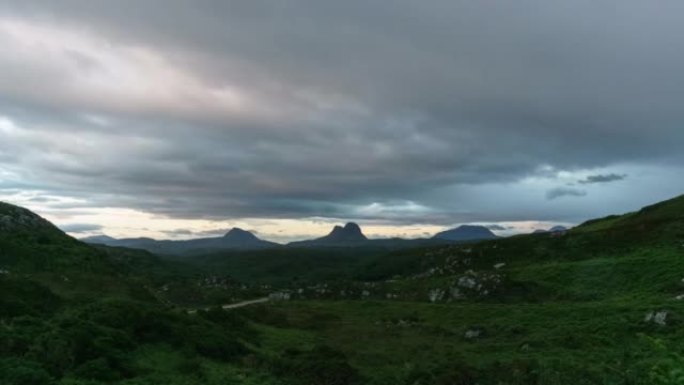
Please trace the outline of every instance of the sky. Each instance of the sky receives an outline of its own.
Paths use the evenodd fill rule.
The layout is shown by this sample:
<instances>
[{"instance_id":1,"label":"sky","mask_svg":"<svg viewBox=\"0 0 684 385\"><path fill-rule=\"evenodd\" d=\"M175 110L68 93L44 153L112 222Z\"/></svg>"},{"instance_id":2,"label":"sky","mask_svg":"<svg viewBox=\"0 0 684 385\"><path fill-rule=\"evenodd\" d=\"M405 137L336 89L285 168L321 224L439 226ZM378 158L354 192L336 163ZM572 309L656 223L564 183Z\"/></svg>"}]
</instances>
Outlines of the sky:
<instances>
[{"instance_id":1,"label":"sky","mask_svg":"<svg viewBox=\"0 0 684 385\"><path fill-rule=\"evenodd\" d=\"M684 73L684 1L431 0L415 1L225 0L0 0L0 200L31 208L74 236L96 235L181 239L217 235L235 226L251 230L266 239L282 242L326 234L333 225L356 220L370 237L423 237L462 223L484 224L503 236L558 224L573 225L591 218L630 211L684 193Z\"/></svg>"}]
</instances>

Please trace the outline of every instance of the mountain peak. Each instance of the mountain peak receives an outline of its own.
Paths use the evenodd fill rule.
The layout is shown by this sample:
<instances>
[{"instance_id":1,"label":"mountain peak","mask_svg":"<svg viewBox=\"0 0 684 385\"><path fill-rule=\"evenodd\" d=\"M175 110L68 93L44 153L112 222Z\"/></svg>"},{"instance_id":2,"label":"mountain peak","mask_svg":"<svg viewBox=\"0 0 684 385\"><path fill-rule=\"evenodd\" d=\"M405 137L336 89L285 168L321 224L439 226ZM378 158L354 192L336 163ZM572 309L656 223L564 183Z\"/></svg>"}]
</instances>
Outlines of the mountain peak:
<instances>
[{"instance_id":1,"label":"mountain peak","mask_svg":"<svg viewBox=\"0 0 684 385\"><path fill-rule=\"evenodd\" d=\"M334 227L332 231L326 236L318 239L317 242L332 243L350 243L366 241L367 239L363 233L359 225L350 221L349 223L345 224L344 227L338 225Z\"/></svg>"},{"instance_id":2,"label":"mountain peak","mask_svg":"<svg viewBox=\"0 0 684 385\"><path fill-rule=\"evenodd\" d=\"M252 239L256 239L256 236L251 232L236 227L231 229L224 235L224 238L231 238Z\"/></svg>"},{"instance_id":3,"label":"mountain peak","mask_svg":"<svg viewBox=\"0 0 684 385\"><path fill-rule=\"evenodd\" d=\"M347 236L352 237L356 237L365 238L359 225L353 222L349 222L344 225L344 227L338 225L334 226L333 231L328 235L338 234Z\"/></svg>"},{"instance_id":4,"label":"mountain peak","mask_svg":"<svg viewBox=\"0 0 684 385\"><path fill-rule=\"evenodd\" d=\"M233 227L232 229L228 230L228 232L224 236L226 237L230 235L236 235L234 234L244 235L248 234L253 235L252 232L245 230L242 229L238 227Z\"/></svg>"},{"instance_id":5,"label":"mountain peak","mask_svg":"<svg viewBox=\"0 0 684 385\"><path fill-rule=\"evenodd\" d=\"M362 241L367 240L366 236L362 232L361 228L356 223L350 222L344 225L344 227L336 226L333 230L328 236L330 240L337 241L342 241L346 242L353 241Z\"/></svg>"},{"instance_id":6,"label":"mountain peak","mask_svg":"<svg viewBox=\"0 0 684 385\"><path fill-rule=\"evenodd\" d=\"M494 239L498 237L493 233L487 227L474 225L461 225L459 227L441 232L433 236L433 239L437 239L460 242L464 241L468 241L490 239Z\"/></svg>"},{"instance_id":7,"label":"mountain peak","mask_svg":"<svg viewBox=\"0 0 684 385\"><path fill-rule=\"evenodd\" d=\"M569 229L564 226L562 226L558 225L560 226L555 226L548 230L549 232L553 233L564 232L568 230Z\"/></svg>"},{"instance_id":8,"label":"mountain peak","mask_svg":"<svg viewBox=\"0 0 684 385\"><path fill-rule=\"evenodd\" d=\"M361 234L361 229L359 225L353 222L350 222L345 224L344 229L346 231L355 232Z\"/></svg>"}]
</instances>

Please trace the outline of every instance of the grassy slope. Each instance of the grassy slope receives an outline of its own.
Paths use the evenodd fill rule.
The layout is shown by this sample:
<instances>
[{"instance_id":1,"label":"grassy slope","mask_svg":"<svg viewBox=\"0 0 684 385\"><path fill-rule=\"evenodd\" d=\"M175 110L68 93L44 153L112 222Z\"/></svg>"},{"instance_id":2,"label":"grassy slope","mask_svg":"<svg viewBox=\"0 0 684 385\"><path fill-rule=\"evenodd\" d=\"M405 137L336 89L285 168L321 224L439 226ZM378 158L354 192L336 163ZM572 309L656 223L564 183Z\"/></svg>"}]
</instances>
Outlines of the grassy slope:
<instances>
[{"instance_id":1,"label":"grassy slope","mask_svg":"<svg viewBox=\"0 0 684 385\"><path fill-rule=\"evenodd\" d=\"M165 307L148 287L179 278L184 279L195 272L186 265L171 264L147 253L123 249L94 248L69 237L51 224L27 210L0 202L0 347L0 385L94 385L116 383L133 385L152 384L222 384L233 383L278 384L277 380L263 369L246 367L238 361L250 351L244 345L258 341L257 336L245 322L228 315L204 313L193 316Z\"/></svg>"},{"instance_id":2,"label":"grassy slope","mask_svg":"<svg viewBox=\"0 0 684 385\"><path fill-rule=\"evenodd\" d=\"M201 384L254 383L342 384L355 383L357 369L362 382L378 384L681 384L677 369L684 367L684 328L684 303L673 298L684 293L684 197L629 214L588 223L558 238L545 233L469 245L401 251L378 258L373 254L339 255L328 265L315 263L330 255L301 254L292 265L289 254L263 254L267 259L241 273L243 278L260 277L287 285L298 274L301 282L354 277L360 280L373 279L387 291L407 294L396 301L292 301L234 311L226 320L219 314L197 317L173 313L148 298L142 301L129 291L154 278L166 280L176 267L161 267L153 256L128 255L129 251L96 250L66 238L27 233L0 238L5 263L14 261L12 277L0 277L4 313L0 314L0 379L10 384L53 384L17 377L28 370L63 380L60 384ZM502 288L488 296L432 304L427 302L427 292L460 278L468 270L505 276ZM244 255L234 260L220 260L210 267L229 273L250 267L254 255ZM75 305L73 292L102 293L123 299L88 302L86 293ZM668 310L666 327L643 321L647 312ZM481 332L479 338L464 338L469 329ZM341 262L347 262L343 273L334 270ZM437 267L441 273L416 275ZM493 269L497 263L506 263L505 268ZM244 316L251 324L241 323Z\"/></svg>"},{"instance_id":3,"label":"grassy slope","mask_svg":"<svg viewBox=\"0 0 684 385\"><path fill-rule=\"evenodd\" d=\"M299 301L275 304L271 311L280 312L279 327L267 329L273 351L281 350L292 333L305 333L307 339L329 344L345 352L370 383L557 384L637 384L682 383L677 371L684 363L677 355L684 354L684 302L675 299L684 289L684 198L680 197L628 215L590 222L558 238L547 234L517 237L469 246L468 253L452 249L402 252L379 259L368 267L375 278L393 278L386 288L394 292L420 292L462 275L464 270L493 271L494 263L507 263L499 272L511 283L524 283L533 288L532 293L505 293L511 286L491 297L439 304L411 301ZM410 274L443 264L446 256L474 259L472 263L453 273L410 279ZM644 321L647 312L668 311L667 327ZM465 331L482 330L482 338L466 339Z\"/></svg>"}]
</instances>

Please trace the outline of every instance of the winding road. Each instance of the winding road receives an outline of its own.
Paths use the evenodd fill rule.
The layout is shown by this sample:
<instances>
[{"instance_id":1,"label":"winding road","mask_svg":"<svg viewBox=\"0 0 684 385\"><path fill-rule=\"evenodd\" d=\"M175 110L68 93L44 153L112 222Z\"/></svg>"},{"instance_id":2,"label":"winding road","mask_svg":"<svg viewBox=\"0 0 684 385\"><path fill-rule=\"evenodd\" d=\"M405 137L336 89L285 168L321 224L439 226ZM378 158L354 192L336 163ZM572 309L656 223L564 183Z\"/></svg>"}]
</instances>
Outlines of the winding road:
<instances>
[{"instance_id":1,"label":"winding road","mask_svg":"<svg viewBox=\"0 0 684 385\"><path fill-rule=\"evenodd\" d=\"M239 308L257 304L264 303L269 301L269 297L260 298L246 301L229 304L222 305L221 308L226 310ZM187 311L189 314L193 314L197 312L197 309ZM212 308L208 307L203 310L208 310Z\"/></svg>"}]
</instances>

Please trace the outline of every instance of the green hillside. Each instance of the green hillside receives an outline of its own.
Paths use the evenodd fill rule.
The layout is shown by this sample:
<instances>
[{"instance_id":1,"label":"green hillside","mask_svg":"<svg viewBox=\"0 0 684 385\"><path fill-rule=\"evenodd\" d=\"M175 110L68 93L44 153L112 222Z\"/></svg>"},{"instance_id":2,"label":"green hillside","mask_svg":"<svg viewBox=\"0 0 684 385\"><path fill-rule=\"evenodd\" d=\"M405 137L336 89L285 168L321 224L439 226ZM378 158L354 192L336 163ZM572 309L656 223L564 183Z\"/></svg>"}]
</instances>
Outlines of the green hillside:
<instances>
[{"instance_id":1,"label":"green hillside","mask_svg":"<svg viewBox=\"0 0 684 385\"><path fill-rule=\"evenodd\" d=\"M168 301L161 301L155 287L164 282L183 281L182 287L191 286L193 274L200 274L184 265L171 264L147 253L132 250L96 248L86 245L66 235L51 224L30 211L0 202L0 385L88 385L117 383L128 384L223 384L234 379L268 379L270 375L263 370L244 368L238 361L249 353L248 345L256 341L255 332L242 318L223 312L204 312L194 315L168 307Z\"/></svg>"},{"instance_id":2,"label":"green hillside","mask_svg":"<svg viewBox=\"0 0 684 385\"><path fill-rule=\"evenodd\" d=\"M100 254L90 247L68 236L49 222L26 209L0 202L0 268L22 272L44 271L61 272L72 270L97 272L109 269L107 262Z\"/></svg>"},{"instance_id":3,"label":"green hillside","mask_svg":"<svg viewBox=\"0 0 684 385\"><path fill-rule=\"evenodd\" d=\"M281 314L267 330L272 349L277 351L295 335L305 341L323 341L346 354L368 383L449 384L684 384L684 334L681 330L684 318L684 199L680 197L627 215L590 222L564 234L540 234L520 236L470 245L423 249L390 254L376 259L360 269L357 283L328 283L325 292L306 290L298 298L296 288L291 295L298 300L271 305L267 310Z\"/></svg>"},{"instance_id":4,"label":"green hillside","mask_svg":"<svg viewBox=\"0 0 684 385\"><path fill-rule=\"evenodd\" d=\"M22 210L20 216L33 218L28 225L2 228L3 272L0 276L0 383L9 385L196 384L442 384L477 385L532 384L684 384L684 196L628 214L591 221L567 232L524 235L475 243L394 251L309 249L222 253L199 257L192 263L162 258L143 251L83 245ZM260 297L270 293L274 299L266 304L188 314L187 309ZM16 216L17 208L2 206Z\"/></svg>"}]
</instances>

